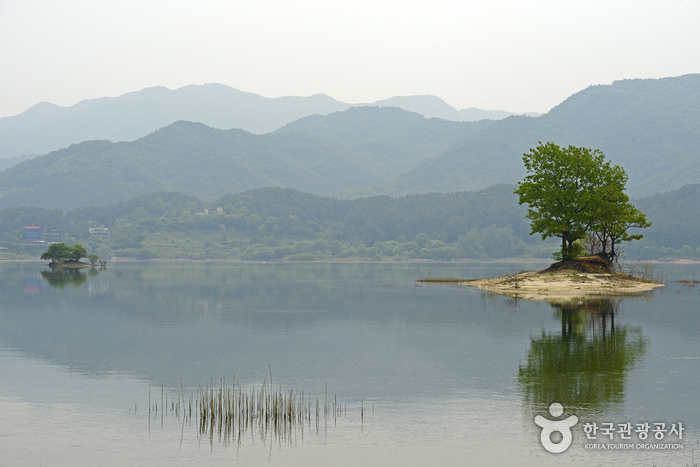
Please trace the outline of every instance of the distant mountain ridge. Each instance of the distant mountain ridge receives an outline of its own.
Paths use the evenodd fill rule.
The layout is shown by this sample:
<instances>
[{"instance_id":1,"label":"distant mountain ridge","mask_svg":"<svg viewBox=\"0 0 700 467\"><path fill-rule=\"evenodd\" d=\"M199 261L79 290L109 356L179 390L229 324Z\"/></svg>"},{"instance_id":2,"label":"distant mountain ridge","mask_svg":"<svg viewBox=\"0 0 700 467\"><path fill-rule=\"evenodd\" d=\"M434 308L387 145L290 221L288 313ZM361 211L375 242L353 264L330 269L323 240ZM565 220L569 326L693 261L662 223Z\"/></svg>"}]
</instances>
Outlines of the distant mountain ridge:
<instances>
[{"instance_id":1,"label":"distant mountain ridge","mask_svg":"<svg viewBox=\"0 0 700 467\"><path fill-rule=\"evenodd\" d=\"M438 154L491 122L452 122L424 117L396 108L359 107L326 117L318 116L303 119L279 132L257 135L237 129L220 130L197 123L179 121L132 142L87 141L25 161L0 173L0 207L37 206L66 210L89 205L108 205L155 191L176 191L210 200L225 194L270 186L290 187L325 196L335 196L386 183L408 167L418 164Z\"/></svg>"},{"instance_id":2,"label":"distant mountain ridge","mask_svg":"<svg viewBox=\"0 0 700 467\"><path fill-rule=\"evenodd\" d=\"M374 102L370 104L357 104L382 107L397 107L412 112L420 114L427 118L438 118L453 121L461 121L500 120L513 115L520 115L512 112L500 110L484 110L473 107L466 109L458 110L436 96L428 95L418 95L414 96L397 96L387 99ZM538 116L541 114L534 112L528 112L521 115L532 116Z\"/></svg>"},{"instance_id":3,"label":"distant mountain ridge","mask_svg":"<svg viewBox=\"0 0 700 467\"><path fill-rule=\"evenodd\" d=\"M427 119L418 114L395 107L352 107L343 112L336 112L326 116L314 115L300 119L284 126L272 134L282 134L292 132L299 132L326 138L342 144L353 154L353 160L365 167L369 168L387 180L416 165L448 149L474 132L491 124L491 121L459 122L436 118Z\"/></svg>"},{"instance_id":4,"label":"distant mountain ridge","mask_svg":"<svg viewBox=\"0 0 700 467\"><path fill-rule=\"evenodd\" d=\"M521 156L540 142L553 141L562 146L574 145L601 149L612 162L623 166L629 175L628 190L632 196L646 196L696 182L700 177L700 73L678 77L646 80L641 79L617 81L610 85L592 86L573 95L541 117L512 116L484 128L439 155L407 171L388 184L362 194L378 194L401 195L409 193L450 192L462 190L476 190L498 183L515 183L525 175Z\"/></svg>"},{"instance_id":5,"label":"distant mountain ridge","mask_svg":"<svg viewBox=\"0 0 700 467\"><path fill-rule=\"evenodd\" d=\"M28 116L24 114L0 119L0 157L9 157L24 154L41 154L89 140L133 141L179 120L198 122L220 129L241 129L260 134L270 132L296 119L316 113L323 114L345 109L350 106L322 94L305 97L283 97L270 99L251 93L242 92L224 85L211 84L202 86L187 86L174 91L161 87L150 88L113 98L104 98L93 101L84 101L69 108L57 108L44 104L31 108ZM11 128L15 119L19 119L21 128Z\"/></svg>"},{"instance_id":6,"label":"distant mountain ridge","mask_svg":"<svg viewBox=\"0 0 700 467\"><path fill-rule=\"evenodd\" d=\"M0 208L22 206L73 208L88 205L108 205L154 191L178 191L207 200L229 193L270 186L293 188L319 195L350 198L372 195L401 195L438 192L476 191L498 183L516 184L525 174L521 156L542 141L601 149L613 163L622 165L629 175L628 192L632 197L644 197L700 181L700 74L655 80L624 80L605 86L592 86L574 95L541 117L512 116L499 121L457 122L429 118L394 107L353 107L344 111L303 117L271 133L257 135L240 130L220 130L200 124L180 121L132 142L89 141L22 162L0 173Z\"/></svg>"},{"instance_id":7,"label":"distant mountain ridge","mask_svg":"<svg viewBox=\"0 0 700 467\"><path fill-rule=\"evenodd\" d=\"M0 158L16 157L25 154L43 154L88 140L132 141L179 120L198 122L217 129L240 129L257 134L270 133L297 119L316 114L325 115L355 106L391 106L418 113L428 118L436 117L456 121L468 121L503 118L512 113L500 111L458 110L434 96L397 97L369 104L351 104L338 101L324 94L301 97L288 96L275 98L268 98L220 84L207 84L200 86L192 85L173 90L160 86L129 93L113 98L101 98L82 101L70 107L60 107L45 101L16 116L0 118Z\"/></svg>"}]
</instances>

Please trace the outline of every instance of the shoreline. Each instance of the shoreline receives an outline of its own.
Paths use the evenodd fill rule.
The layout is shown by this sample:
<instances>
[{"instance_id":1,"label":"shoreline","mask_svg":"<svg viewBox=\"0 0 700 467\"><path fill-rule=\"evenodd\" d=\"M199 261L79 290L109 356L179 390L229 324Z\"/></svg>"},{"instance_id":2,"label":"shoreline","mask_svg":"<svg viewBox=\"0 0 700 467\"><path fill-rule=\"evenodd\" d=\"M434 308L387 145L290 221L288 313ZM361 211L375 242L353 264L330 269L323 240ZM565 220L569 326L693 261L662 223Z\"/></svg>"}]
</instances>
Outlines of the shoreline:
<instances>
[{"instance_id":1,"label":"shoreline","mask_svg":"<svg viewBox=\"0 0 700 467\"><path fill-rule=\"evenodd\" d=\"M155 258L141 259L130 257L117 257L108 259L112 262L118 261L127 262L143 262L150 261L154 262L165 261L218 262L243 262L260 263L264 262L268 263L273 262L285 263L340 262L365 262L388 263L448 263L503 264L514 263L518 264L523 263L546 263L551 264L552 258L508 258L481 260L482 259L463 258L448 260L416 259L410 259L402 261L394 261L389 257L378 260L367 258L325 258L312 261L293 261L282 259L258 260L246 260L237 258L217 259L168 258ZM634 261L640 264L700 264L700 260L690 259L676 259L674 260L644 260ZM0 258L1 261L39 262L43 261L38 257L32 257L28 258Z\"/></svg>"},{"instance_id":2,"label":"shoreline","mask_svg":"<svg viewBox=\"0 0 700 467\"><path fill-rule=\"evenodd\" d=\"M469 285L488 292L496 293L513 298L554 302L567 302L578 299L605 298L637 295L652 291L666 285L618 273L598 273L582 272L571 269L563 269L556 271L551 270L522 272L517 274L485 279L479 279L463 282L462 285Z\"/></svg>"},{"instance_id":3,"label":"shoreline","mask_svg":"<svg viewBox=\"0 0 700 467\"><path fill-rule=\"evenodd\" d=\"M130 257L119 257L109 258L109 261L192 261L217 263L228 262L241 262L260 263L264 262L293 263L349 262L368 263L474 263L486 264L493 263L501 264L516 263L552 263L552 258L509 258L487 259L461 258L449 260L425 259L409 259L402 261L393 261L390 256L379 260L368 258L324 258L313 261L291 261L283 259L254 260L235 258L218 259L208 258L203 259L181 258L155 258L141 259ZM633 261L636 263L642 264L646 263L651 264L700 264L700 259L672 259L667 260L659 259ZM26 258L0 258L0 261L43 261L37 256Z\"/></svg>"},{"instance_id":4,"label":"shoreline","mask_svg":"<svg viewBox=\"0 0 700 467\"><path fill-rule=\"evenodd\" d=\"M84 263L77 261L73 262L62 262L58 263L52 262L47 265L50 269L61 269L74 270L92 267L94 267L90 264Z\"/></svg>"}]
</instances>

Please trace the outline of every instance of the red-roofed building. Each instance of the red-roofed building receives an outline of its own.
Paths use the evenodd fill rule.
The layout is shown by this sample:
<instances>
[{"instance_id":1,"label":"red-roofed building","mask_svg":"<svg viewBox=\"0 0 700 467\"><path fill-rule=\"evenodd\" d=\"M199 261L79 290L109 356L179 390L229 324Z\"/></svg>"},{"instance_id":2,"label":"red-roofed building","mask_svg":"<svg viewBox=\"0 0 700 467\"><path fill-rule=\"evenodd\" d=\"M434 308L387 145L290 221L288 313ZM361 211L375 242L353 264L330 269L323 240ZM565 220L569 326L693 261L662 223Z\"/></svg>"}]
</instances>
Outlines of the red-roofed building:
<instances>
[{"instance_id":1,"label":"red-roofed building","mask_svg":"<svg viewBox=\"0 0 700 467\"><path fill-rule=\"evenodd\" d=\"M39 240L42 236L42 231L41 227L35 226L25 226L25 238L28 240Z\"/></svg>"}]
</instances>

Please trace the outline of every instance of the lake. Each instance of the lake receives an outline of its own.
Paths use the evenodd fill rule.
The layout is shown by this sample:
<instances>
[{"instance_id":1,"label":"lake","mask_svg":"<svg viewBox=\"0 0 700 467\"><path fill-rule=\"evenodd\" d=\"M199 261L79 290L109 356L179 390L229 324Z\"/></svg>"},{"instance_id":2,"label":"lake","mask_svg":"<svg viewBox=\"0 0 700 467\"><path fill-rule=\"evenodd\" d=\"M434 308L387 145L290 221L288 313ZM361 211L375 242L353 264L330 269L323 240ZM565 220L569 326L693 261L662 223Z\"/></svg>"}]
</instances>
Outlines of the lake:
<instances>
[{"instance_id":1,"label":"lake","mask_svg":"<svg viewBox=\"0 0 700 467\"><path fill-rule=\"evenodd\" d=\"M366 465L684 465L700 461L700 264L663 264L656 267L668 286L646 295L555 306L545 302L516 301L463 286L421 285L414 280L430 275L478 278L507 273L512 269L543 269L544 263L366 263L110 262L107 268L68 273L51 272L42 262L0 262L0 465L86 466L95 465ZM279 426L266 425L252 415L229 432L199 425L197 404L204 389L240 388L239 395L271 383L273 388L288 396L290 390L304 390L305 417ZM575 416L570 447L558 455L544 449L535 416L557 421ZM548 412L554 401L563 404L562 416ZM550 439L558 447L562 437L555 433ZM323 404L334 409L324 415Z\"/></svg>"}]
</instances>

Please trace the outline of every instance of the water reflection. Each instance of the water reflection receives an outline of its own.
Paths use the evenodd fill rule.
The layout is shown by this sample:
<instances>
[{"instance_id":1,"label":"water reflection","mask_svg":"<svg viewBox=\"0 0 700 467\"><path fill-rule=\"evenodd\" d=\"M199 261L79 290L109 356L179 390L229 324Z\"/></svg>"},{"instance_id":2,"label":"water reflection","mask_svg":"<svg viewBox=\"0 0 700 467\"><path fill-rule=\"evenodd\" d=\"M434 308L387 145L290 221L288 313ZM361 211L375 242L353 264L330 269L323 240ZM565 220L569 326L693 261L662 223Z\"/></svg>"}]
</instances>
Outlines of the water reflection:
<instances>
[{"instance_id":1,"label":"water reflection","mask_svg":"<svg viewBox=\"0 0 700 467\"><path fill-rule=\"evenodd\" d=\"M646 354L647 340L643 335L641 328L615 323L622 299L597 299L552 305L555 309L555 317L561 321L561 330L557 332L542 332L541 336L531 339L527 362L518 369L518 384L523 394L526 406L537 411L558 401L566 407L577 408L579 413L605 411L623 403L629 374L635 365Z\"/></svg>"},{"instance_id":2,"label":"water reflection","mask_svg":"<svg viewBox=\"0 0 700 467\"><path fill-rule=\"evenodd\" d=\"M37 277L26 277L24 281L24 294L36 294L40 293L41 289L41 280Z\"/></svg>"},{"instance_id":3,"label":"water reflection","mask_svg":"<svg viewBox=\"0 0 700 467\"><path fill-rule=\"evenodd\" d=\"M420 267L386 267L381 264L278 265L197 263L121 263L90 277L81 270L83 285L54 288L39 271L46 267L37 265L32 272L41 281L43 294L30 296L21 292L11 268L0 270L0 344L96 377L121 372L145 374L153 380L180 387L180 377L186 386L235 373L259 382L271 363L294 386L310 389L331 382L353 397L372 384L372 395L394 391L413 394L425 387L424 380L446 389L464 386L464 378L473 378L476 384L487 385L485 378L476 377L485 359L464 361L463 356L483 348L481 332L473 340L464 336L473 334L467 325L470 316L479 315L479 327L489 327L506 334L520 328L520 322L506 322L492 313L482 314L478 294L456 288L416 289L412 279L422 276ZM506 363L498 359L499 378L512 385L512 370L522 349ZM355 374L336 362L361 361ZM495 361L497 352L489 352Z\"/></svg>"},{"instance_id":4,"label":"water reflection","mask_svg":"<svg viewBox=\"0 0 700 467\"><path fill-rule=\"evenodd\" d=\"M70 285L77 287L79 287L86 282L88 276L96 276L101 271L93 267L85 273L80 270L62 269L56 268L49 270L45 270L40 272L41 275L52 288L64 288Z\"/></svg>"}]
</instances>

